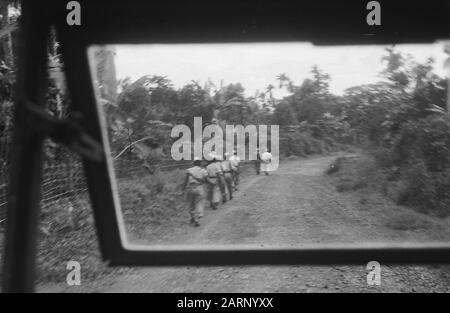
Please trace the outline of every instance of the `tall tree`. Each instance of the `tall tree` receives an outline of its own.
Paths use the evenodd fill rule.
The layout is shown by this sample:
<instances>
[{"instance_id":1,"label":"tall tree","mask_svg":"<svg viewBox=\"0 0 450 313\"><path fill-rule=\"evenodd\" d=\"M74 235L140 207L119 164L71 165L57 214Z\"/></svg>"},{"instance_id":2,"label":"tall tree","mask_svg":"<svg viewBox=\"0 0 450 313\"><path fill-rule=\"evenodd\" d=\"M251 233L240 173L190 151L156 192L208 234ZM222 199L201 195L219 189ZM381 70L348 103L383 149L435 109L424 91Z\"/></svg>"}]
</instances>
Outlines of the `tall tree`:
<instances>
[{"instance_id":1,"label":"tall tree","mask_svg":"<svg viewBox=\"0 0 450 313\"><path fill-rule=\"evenodd\" d=\"M312 84L313 88L313 92L314 92L320 95L327 95L329 92L329 87L330 75L326 73L323 72L317 65L313 65L311 72L313 77Z\"/></svg>"},{"instance_id":2,"label":"tall tree","mask_svg":"<svg viewBox=\"0 0 450 313\"><path fill-rule=\"evenodd\" d=\"M291 125L298 124L298 121L294 110L291 106L289 102L285 101L283 101L276 105L273 115L273 123L277 125L283 126L287 126Z\"/></svg>"},{"instance_id":3,"label":"tall tree","mask_svg":"<svg viewBox=\"0 0 450 313\"><path fill-rule=\"evenodd\" d=\"M268 93L269 97L269 103L271 107L274 107L275 105L275 101L273 97L273 90L275 87L271 84L269 84L266 88L265 94L267 95Z\"/></svg>"},{"instance_id":4,"label":"tall tree","mask_svg":"<svg viewBox=\"0 0 450 313\"><path fill-rule=\"evenodd\" d=\"M395 87L400 87L403 91L407 87L410 82L406 68L407 60L405 56L400 52L396 51L394 47L389 47L391 48L386 48L386 54L382 57L381 61L385 63L386 65L385 69L380 73L387 78Z\"/></svg>"},{"instance_id":5,"label":"tall tree","mask_svg":"<svg viewBox=\"0 0 450 313\"><path fill-rule=\"evenodd\" d=\"M218 118L219 118L227 122L244 125L247 121L251 109L249 108L247 100L244 94L245 89L243 87L239 82L235 84L230 84L222 88L215 96L216 107L218 107Z\"/></svg>"}]
</instances>

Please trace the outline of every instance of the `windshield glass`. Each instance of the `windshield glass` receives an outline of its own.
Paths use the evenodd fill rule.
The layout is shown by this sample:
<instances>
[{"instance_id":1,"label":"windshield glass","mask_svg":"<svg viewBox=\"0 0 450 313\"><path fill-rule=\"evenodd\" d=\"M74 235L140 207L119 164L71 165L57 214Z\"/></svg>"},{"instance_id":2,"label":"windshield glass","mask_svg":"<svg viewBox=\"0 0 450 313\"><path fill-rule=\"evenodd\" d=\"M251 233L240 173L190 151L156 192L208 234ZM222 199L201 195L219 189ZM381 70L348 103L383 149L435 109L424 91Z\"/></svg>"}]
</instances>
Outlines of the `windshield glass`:
<instances>
[{"instance_id":1,"label":"windshield glass","mask_svg":"<svg viewBox=\"0 0 450 313\"><path fill-rule=\"evenodd\" d=\"M226 245L283 246L324 243L388 243L449 241L450 175L450 118L448 114L448 54L443 43L423 45L318 47L307 43L241 43L237 44L169 44L92 46L89 52L99 105L107 122L111 158L129 242L156 245L193 245L218 246Z\"/></svg>"}]
</instances>

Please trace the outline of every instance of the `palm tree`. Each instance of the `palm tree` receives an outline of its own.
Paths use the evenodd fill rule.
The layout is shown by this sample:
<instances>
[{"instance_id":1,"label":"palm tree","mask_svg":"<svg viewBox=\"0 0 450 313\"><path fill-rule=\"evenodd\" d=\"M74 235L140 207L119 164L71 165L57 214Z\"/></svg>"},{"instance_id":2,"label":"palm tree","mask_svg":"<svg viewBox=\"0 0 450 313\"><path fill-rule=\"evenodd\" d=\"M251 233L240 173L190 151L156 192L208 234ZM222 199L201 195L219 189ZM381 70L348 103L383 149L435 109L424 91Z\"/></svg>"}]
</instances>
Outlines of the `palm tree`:
<instances>
[{"instance_id":1,"label":"palm tree","mask_svg":"<svg viewBox=\"0 0 450 313\"><path fill-rule=\"evenodd\" d=\"M271 84L269 84L266 88L266 90L264 94L266 96L268 93L269 97L269 101L271 106L274 106L275 102L274 104L273 92L272 92L275 87Z\"/></svg>"},{"instance_id":2,"label":"palm tree","mask_svg":"<svg viewBox=\"0 0 450 313\"><path fill-rule=\"evenodd\" d=\"M289 80L288 76L284 73L279 74L276 78L279 82L279 88L281 88L285 86L286 86L286 82L290 81Z\"/></svg>"},{"instance_id":3,"label":"palm tree","mask_svg":"<svg viewBox=\"0 0 450 313\"><path fill-rule=\"evenodd\" d=\"M284 73L280 74L275 78L279 81L279 88L286 87L288 92L293 92L294 87L293 84L292 80Z\"/></svg>"},{"instance_id":4,"label":"palm tree","mask_svg":"<svg viewBox=\"0 0 450 313\"><path fill-rule=\"evenodd\" d=\"M272 90L275 88L272 84L269 84L266 88L266 94L268 93L271 99L273 98Z\"/></svg>"}]
</instances>

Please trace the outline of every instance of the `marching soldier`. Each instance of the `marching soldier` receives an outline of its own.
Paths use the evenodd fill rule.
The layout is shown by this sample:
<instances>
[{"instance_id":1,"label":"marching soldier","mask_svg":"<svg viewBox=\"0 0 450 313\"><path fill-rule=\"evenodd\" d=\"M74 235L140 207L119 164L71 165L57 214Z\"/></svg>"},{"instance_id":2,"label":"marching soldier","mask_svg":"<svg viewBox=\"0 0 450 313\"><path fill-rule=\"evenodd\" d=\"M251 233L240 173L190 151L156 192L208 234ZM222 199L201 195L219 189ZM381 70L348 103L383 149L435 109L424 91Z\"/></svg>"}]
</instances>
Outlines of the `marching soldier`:
<instances>
[{"instance_id":1,"label":"marching soldier","mask_svg":"<svg viewBox=\"0 0 450 313\"><path fill-rule=\"evenodd\" d=\"M211 207L213 210L217 209L220 200L221 190L221 180L222 172L221 168L220 163L217 162L217 155L210 155L212 159L207 166L206 169L208 177L208 198L210 202ZM223 191L222 194L223 196Z\"/></svg>"},{"instance_id":2,"label":"marching soldier","mask_svg":"<svg viewBox=\"0 0 450 313\"><path fill-rule=\"evenodd\" d=\"M257 156L255 161L254 162L256 174L258 175L260 174L261 164L261 156L259 152L259 148L255 149L257 150Z\"/></svg>"},{"instance_id":3,"label":"marching soldier","mask_svg":"<svg viewBox=\"0 0 450 313\"><path fill-rule=\"evenodd\" d=\"M222 203L226 203L227 201L227 191L225 179L224 174L222 168L222 164L223 158L221 155L217 155L216 158L217 165L220 169L220 174L218 177L219 186L221 193L222 199Z\"/></svg>"},{"instance_id":4,"label":"marching soldier","mask_svg":"<svg viewBox=\"0 0 450 313\"><path fill-rule=\"evenodd\" d=\"M230 153L225 153L225 158L221 163L222 170L224 178L226 188L229 195L229 200L233 199L233 184L232 167L231 162L229 157Z\"/></svg>"},{"instance_id":5,"label":"marching soldier","mask_svg":"<svg viewBox=\"0 0 450 313\"><path fill-rule=\"evenodd\" d=\"M264 150L261 156L262 165L261 166L261 170L266 176L269 175L269 171L271 171L271 167L272 155L270 152L270 150Z\"/></svg>"},{"instance_id":6,"label":"marching soldier","mask_svg":"<svg viewBox=\"0 0 450 313\"><path fill-rule=\"evenodd\" d=\"M233 154L230 158L230 161L232 169L232 173L234 188L235 191L237 191L237 186L239 182L240 166L240 159L237 155L237 151L235 150L234 149Z\"/></svg>"},{"instance_id":7,"label":"marching soldier","mask_svg":"<svg viewBox=\"0 0 450 313\"><path fill-rule=\"evenodd\" d=\"M193 166L187 170L186 177L183 188L184 192L187 188L186 198L189 208L191 219L191 223L193 223L196 227L200 226L199 219L203 216L204 210L205 194L205 190L204 186L207 181L208 174L206 170L201 167L201 158L194 158Z\"/></svg>"}]
</instances>

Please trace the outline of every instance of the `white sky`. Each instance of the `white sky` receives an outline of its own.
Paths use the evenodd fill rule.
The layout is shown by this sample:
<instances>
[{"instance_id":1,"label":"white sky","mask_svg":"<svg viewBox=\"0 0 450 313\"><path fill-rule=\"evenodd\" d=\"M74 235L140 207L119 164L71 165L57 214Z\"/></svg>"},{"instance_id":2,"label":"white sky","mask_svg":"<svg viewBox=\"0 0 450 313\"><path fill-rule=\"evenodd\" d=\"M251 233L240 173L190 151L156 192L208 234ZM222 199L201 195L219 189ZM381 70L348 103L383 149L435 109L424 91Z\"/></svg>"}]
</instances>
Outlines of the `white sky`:
<instances>
[{"instance_id":1,"label":"white sky","mask_svg":"<svg viewBox=\"0 0 450 313\"><path fill-rule=\"evenodd\" d=\"M275 78L278 74L285 73L293 80L296 85L300 85L305 78L310 77L310 70L312 65L316 64L325 72L331 74L330 88L333 93L341 94L344 89L357 85L375 82L381 80L378 74L382 68L381 58L387 46L350 46L316 47L307 43L257 43L245 44L186 44L124 45L116 46L116 68L118 78L130 77L133 81L145 75L160 75L167 76L177 88L193 80L198 81L202 86L209 78L219 87L222 78L225 84L240 82L246 90L247 96L253 96L256 90L264 91L268 84L272 84L277 87L278 83ZM446 75L442 64L446 56L443 51L443 45L437 43L430 45L398 45L397 50L414 56L417 61L422 62L429 57L435 57L435 72L442 76ZM275 89L274 96L280 98L285 93Z\"/></svg>"}]
</instances>

